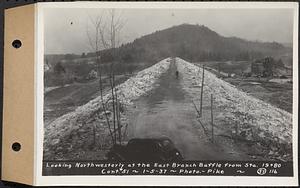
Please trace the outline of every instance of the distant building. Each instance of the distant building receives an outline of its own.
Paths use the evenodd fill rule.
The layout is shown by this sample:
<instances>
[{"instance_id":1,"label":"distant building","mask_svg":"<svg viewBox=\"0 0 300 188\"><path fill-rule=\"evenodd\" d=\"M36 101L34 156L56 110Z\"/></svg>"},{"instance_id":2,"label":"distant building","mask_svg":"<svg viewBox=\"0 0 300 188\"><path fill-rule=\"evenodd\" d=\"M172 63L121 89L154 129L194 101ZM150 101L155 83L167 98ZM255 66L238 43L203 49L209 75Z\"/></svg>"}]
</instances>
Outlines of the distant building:
<instances>
[{"instance_id":1,"label":"distant building","mask_svg":"<svg viewBox=\"0 0 300 188\"><path fill-rule=\"evenodd\" d=\"M262 59L256 60L251 63L251 71L252 75L254 75L264 77L268 77L273 76L273 71L274 59L271 57L267 57Z\"/></svg>"}]
</instances>

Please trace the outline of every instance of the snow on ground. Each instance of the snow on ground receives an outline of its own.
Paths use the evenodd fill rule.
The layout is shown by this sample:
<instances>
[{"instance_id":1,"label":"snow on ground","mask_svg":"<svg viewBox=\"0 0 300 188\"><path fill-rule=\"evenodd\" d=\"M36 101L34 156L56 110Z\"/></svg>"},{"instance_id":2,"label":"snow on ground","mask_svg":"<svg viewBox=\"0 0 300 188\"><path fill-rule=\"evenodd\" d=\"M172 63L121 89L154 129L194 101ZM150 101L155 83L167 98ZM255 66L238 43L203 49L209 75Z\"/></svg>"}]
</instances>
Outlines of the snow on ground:
<instances>
[{"instance_id":1,"label":"snow on ground","mask_svg":"<svg viewBox=\"0 0 300 188\"><path fill-rule=\"evenodd\" d=\"M55 86L51 87L45 87L44 90L44 94L45 94L51 91L60 87L61 86Z\"/></svg>"},{"instance_id":2,"label":"snow on ground","mask_svg":"<svg viewBox=\"0 0 300 188\"><path fill-rule=\"evenodd\" d=\"M67 87L71 85L69 84L67 84L63 86L59 86L47 87L44 88L44 94L45 94L55 89L57 89L63 87Z\"/></svg>"},{"instance_id":3,"label":"snow on ground","mask_svg":"<svg viewBox=\"0 0 300 188\"><path fill-rule=\"evenodd\" d=\"M293 81L291 80L293 79L275 79L277 78L269 80L271 82L280 83L278 84L283 84L289 82Z\"/></svg>"},{"instance_id":4,"label":"snow on ground","mask_svg":"<svg viewBox=\"0 0 300 188\"><path fill-rule=\"evenodd\" d=\"M204 89L204 99L207 100L211 93L214 95L214 102L217 108L222 109L217 118L227 119L227 122L238 123L241 129L247 130L247 134L245 134L245 139L261 142L277 150L284 145L283 147L290 147L292 142L292 114L289 113L251 96L246 93L239 90L234 86L218 78L209 71L205 70ZM176 57L178 71L183 74L183 80L188 80L193 84L193 88L197 88L198 95L197 96L199 101L200 91L199 86L201 85L202 69L197 66ZM184 88L189 94L191 86L184 86Z\"/></svg>"},{"instance_id":5,"label":"snow on ground","mask_svg":"<svg viewBox=\"0 0 300 188\"><path fill-rule=\"evenodd\" d=\"M44 149L45 153L52 152L52 156L56 151L50 151L59 148L58 150L63 150L63 148L60 148L62 142L67 142L63 140L71 137L74 132L77 134L78 130L87 131L83 126L87 126L92 119L97 119L96 112L102 111L101 95L86 104L77 108L75 111L71 112L60 117L45 127L44 131ZM145 94L153 88L156 81L160 76L160 75L168 70L170 63L170 57L161 61L150 67L139 72L133 77L116 87L118 98L123 105L128 105L132 104L132 101ZM106 131L104 127L105 121L102 116L102 121L98 122L101 126L101 131ZM108 93L103 97L104 101L108 101L111 97L111 93ZM75 147L69 144L72 143L67 143L70 151ZM73 138L69 138L73 140Z\"/></svg>"},{"instance_id":6,"label":"snow on ground","mask_svg":"<svg viewBox=\"0 0 300 188\"><path fill-rule=\"evenodd\" d=\"M148 68L141 71L135 76L129 79L124 83L118 86L117 89L119 94L119 98L122 102L123 103L127 104L131 104L131 101L143 95L152 89L154 85L153 85L160 76L162 73L166 72L169 68L170 62L170 58L168 58Z\"/></svg>"}]
</instances>

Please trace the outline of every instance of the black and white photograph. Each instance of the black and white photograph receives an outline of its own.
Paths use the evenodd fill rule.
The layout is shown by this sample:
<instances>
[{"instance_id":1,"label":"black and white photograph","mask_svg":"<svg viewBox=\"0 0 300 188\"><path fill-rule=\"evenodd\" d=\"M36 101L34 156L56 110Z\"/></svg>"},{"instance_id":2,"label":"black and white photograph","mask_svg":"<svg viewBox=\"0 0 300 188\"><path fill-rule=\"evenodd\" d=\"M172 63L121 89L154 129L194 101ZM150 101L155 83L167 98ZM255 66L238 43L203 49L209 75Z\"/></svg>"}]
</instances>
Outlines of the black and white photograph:
<instances>
[{"instance_id":1,"label":"black and white photograph","mask_svg":"<svg viewBox=\"0 0 300 188\"><path fill-rule=\"evenodd\" d=\"M124 170L91 172L87 169L68 170L73 165L89 167L98 163L105 164L118 164L132 162L158 164L167 164L190 167L191 162L217 162L223 162L224 168L236 165L235 161L244 164L260 164L268 169L266 165L279 165L289 164L284 176L293 176L294 134L293 119L294 109L293 104L295 75L293 62L294 50L294 9L284 8L194 8L156 8L88 7L87 6L71 8L44 8L43 13L44 50L43 62L43 175L123 175L129 173ZM224 175L224 172L190 172L180 170L173 175ZM255 171L254 175L276 176L277 171ZM172 170L168 173L155 171L155 175L172 175ZM63 167L63 172L58 171L58 167Z\"/></svg>"}]
</instances>

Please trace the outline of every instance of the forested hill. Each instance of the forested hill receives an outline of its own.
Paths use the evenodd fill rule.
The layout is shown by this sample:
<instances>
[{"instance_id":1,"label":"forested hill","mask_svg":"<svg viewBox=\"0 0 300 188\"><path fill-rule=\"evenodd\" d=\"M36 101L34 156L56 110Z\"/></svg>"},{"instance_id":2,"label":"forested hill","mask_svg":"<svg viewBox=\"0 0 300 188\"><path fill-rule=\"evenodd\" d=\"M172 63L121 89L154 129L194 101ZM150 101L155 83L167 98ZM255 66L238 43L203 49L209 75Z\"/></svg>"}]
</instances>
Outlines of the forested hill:
<instances>
[{"instance_id":1,"label":"forested hill","mask_svg":"<svg viewBox=\"0 0 300 188\"><path fill-rule=\"evenodd\" d=\"M249 41L234 37L224 37L213 31L207 27L202 25L198 25L182 24L183 25L176 26L147 35L137 39L130 43L123 45L116 50L119 58L125 63L145 61L148 62L155 62L163 58L171 56L177 56L193 61L204 61L237 60L248 60L268 56L279 57L287 53L291 53L292 49L275 42L265 42ZM107 51L102 51L103 61L112 61L111 50L105 50ZM92 56L95 54L88 54L88 56Z\"/></svg>"},{"instance_id":2,"label":"forested hill","mask_svg":"<svg viewBox=\"0 0 300 188\"><path fill-rule=\"evenodd\" d=\"M100 52L102 57L102 63L110 62L116 60L122 63L138 63L142 62L151 64L170 56L176 56L193 62L196 61L215 61L240 60L244 61L271 56L276 59L281 58L285 64L291 64L292 48L275 42L265 42L249 41L235 37L224 37L205 26L201 25L198 25L183 24L149 34L134 40L133 42L121 45L120 47L116 49L114 57L112 55L112 50L104 50ZM90 59L95 56L95 53L83 54L81 55L70 54L60 55L45 55L49 65L53 65L62 60L69 62L81 62L86 58Z\"/></svg>"}]
</instances>

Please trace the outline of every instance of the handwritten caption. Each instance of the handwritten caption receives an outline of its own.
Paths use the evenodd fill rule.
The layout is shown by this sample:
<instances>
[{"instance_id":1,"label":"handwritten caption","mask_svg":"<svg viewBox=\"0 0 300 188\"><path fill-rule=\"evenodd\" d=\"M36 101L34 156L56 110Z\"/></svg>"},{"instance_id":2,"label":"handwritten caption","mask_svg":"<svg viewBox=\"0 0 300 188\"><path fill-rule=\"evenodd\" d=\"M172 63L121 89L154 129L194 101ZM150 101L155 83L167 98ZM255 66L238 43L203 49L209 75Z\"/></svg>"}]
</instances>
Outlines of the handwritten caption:
<instances>
[{"instance_id":1,"label":"handwritten caption","mask_svg":"<svg viewBox=\"0 0 300 188\"><path fill-rule=\"evenodd\" d=\"M292 176L292 164L277 162L187 162L172 162L168 163L154 162L149 163L145 162L123 162L91 161L83 162L52 161L43 163L43 175L212 175L235 176Z\"/></svg>"}]
</instances>

